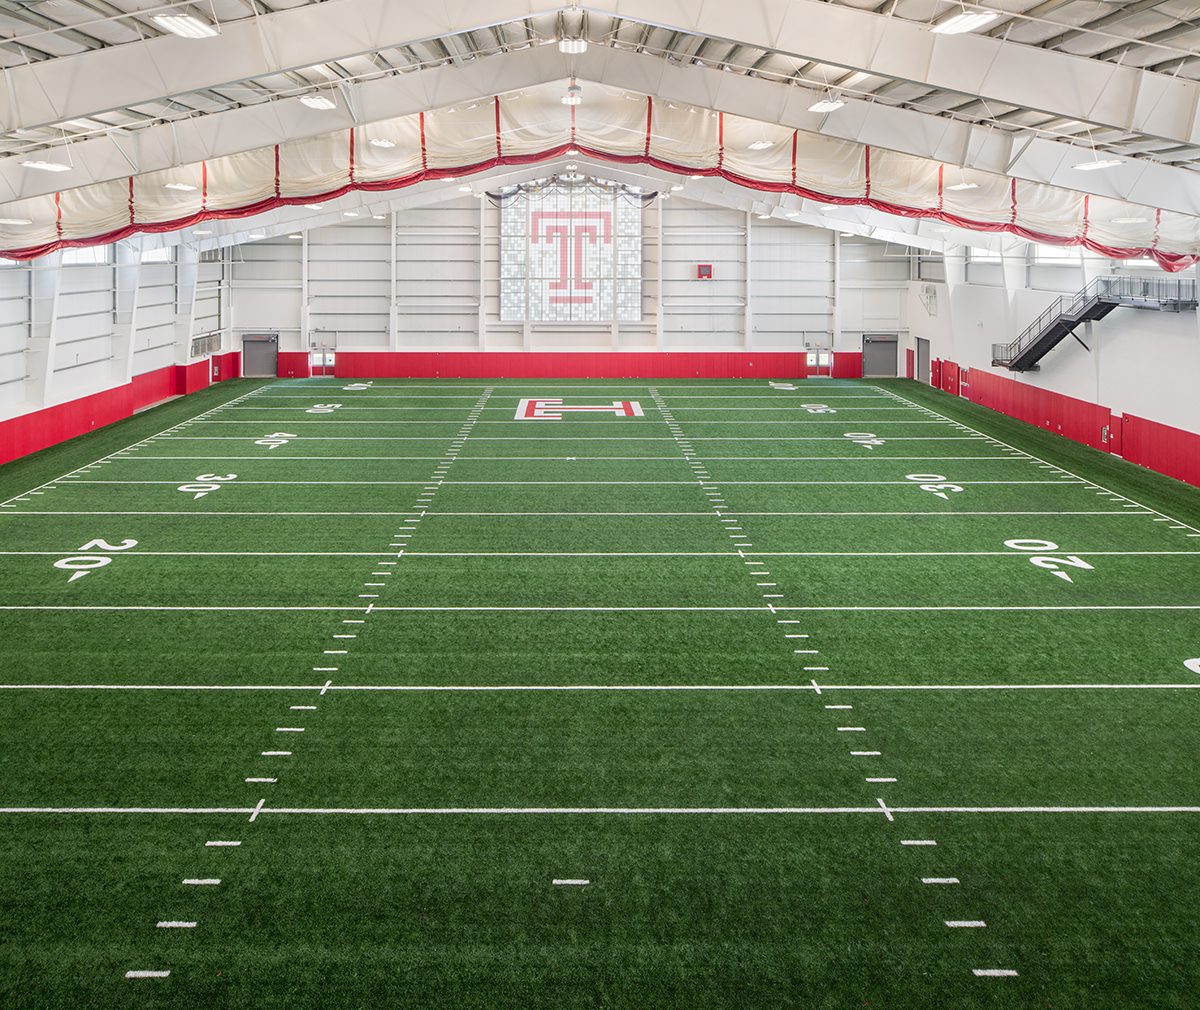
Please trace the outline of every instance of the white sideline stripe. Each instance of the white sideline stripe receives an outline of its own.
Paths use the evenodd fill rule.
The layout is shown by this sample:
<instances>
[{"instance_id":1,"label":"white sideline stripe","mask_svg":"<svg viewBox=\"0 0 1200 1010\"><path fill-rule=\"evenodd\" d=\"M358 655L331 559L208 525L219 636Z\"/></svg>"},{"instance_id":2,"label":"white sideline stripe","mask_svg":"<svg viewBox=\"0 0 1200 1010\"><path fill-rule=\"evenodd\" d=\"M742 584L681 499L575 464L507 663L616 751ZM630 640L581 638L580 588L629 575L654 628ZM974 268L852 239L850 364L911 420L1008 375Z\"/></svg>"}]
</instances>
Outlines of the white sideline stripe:
<instances>
[{"instance_id":1,"label":"white sideline stripe","mask_svg":"<svg viewBox=\"0 0 1200 1010\"><path fill-rule=\"evenodd\" d=\"M156 923L156 928L196 928L197 922L193 921L164 920Z\"/></svg>"},{"instance_id":2,"label":"white sideline stripe","mask_svg":"<svg viewBox=\"0 0 1200 1010\"><path fill-rule=\"evenodd\" d=\"M901 840L900 844L903 846L936 846L937 842L934 840Z\"/></svg>"},{"instance_id":3,"label":"white sideline stripe","mask_svg":"<svg viewBox=\"0 0 1200 1010\"><path fill-rule=\"evenodd\" d=\"M292 756L292 751L273 750L271 751L266 751L260 752L261 756Z\"/></svg>"},{"instance_id":4,"label":"white sideline stripe","mask_svg":"<svg viewBox=\"0 0 1200 1010\"><path fill-rule=\"evenodd\" d=\"M603 606L524 607L516 606L375 606L373 612L429 613L436 612L657 612L665 613L694 612L967 612L1182 611L1200 611L1200 604L1178 605L1015 605L971 606L965 605L893 606L690 606L638 607ZM0 605L0 611L161 612L364 612L365 607L331 606L185 606L137 605Z\"/></svg>"},{"instance_id":5,"label":"white sideline stripe","mask_svg":"<svg viewBox=\"0 0 1200 1010\"><path fill-rule=\"evenodd\" d=\"M469 486L664 486L697 487L697 481L681 480L538 480L534 481L508 480L464 480L443 482L446 487ZM708 482L717 486L888 486L911 487L911 481L810 481L725 480ZM424 481L302 481L239 480L233 487L258 486L381 486L421 486ZM1079 479L1060 479L1049 480L958 480L958 484L965 486L1013 485L1065 486L1088 482ZM118 480L83 479L71 481L72 485L150 485L175 486L175 480Z\"/></svg>"},{"instance_id":6,"label":"white sideline stripe","mask_svg":"<svg viewBox=\"0 0 1200 1010\"><path fill-rule=\"evenodd\" d=\"M248 783L264 783L273 784L277 782L277 778L263 777L248 777L243 780Z\"/></svg>"},{"instance_id":7,"label":"white sideline stripe","mask_svg":"<svg viewBox=\"0 0 1200 1010\"><path fill-rule=\"evenodd\" d=\"M945 925L950 928L986 928L986 922L982 920L946 920Z\"/></svg>"},{"instance_id":8,"label":"white sideline stripe","mask_svg":"<svg viewBox=\"0 0 1200 1010\"><path fill-rule=\"evenodd\" d=\"M220 878L186 878L180 883L190 886L218 886L221 882Z\"/></svg>"},{"instance_id":9,"label":"white sideline stripe","mask_svg":"<svg viewBox=\"0 0 1200 1010\"><path fill-rule=\"evenodd\" d=\"M734 684L570 684L522 685L500 684L462 685L328 685L198 684L186 685L142 684L0 684L0 690L182 691L279 692L345 691L354 692L630 692L816 691L811 683ZM1156 683L989 684L823 684L820 691L1027 691L1050 690L1200 690L1200 682L1172 683ZM830 705L830 709L844 709L852 706ZM316 706L291 706L299 710ZM291 752L263 752L273 754Z\"/></svg>"},{"instance_id":10,"label":"white sideline stripe","mask_svg":"<svg viewBox=\"0 0 1200 1010\"><path fill-rule=\"evenodd\" d=\"M978 977L1018 977L1018 971L1011 969L972 969L973 974Z\"/></svg>"},{"instance_id":11,"label":"white sideline stripe","mask_svg":"<svg viewBox=\"0 0 1200 1010\"><path fill-rule=\"evenodd\" d=\"M922 883L928 885L956 885L960 883L959 879L955 877L945 877L943 878L929 877L920 879Z\"/></svg>"},{"instance_id":12,"label":"white sideline stripe","mask_svg":"<svg viewBox=\"0 0 1200 1010\"><path fill-rule=\"evenodd\" d=\"M205 847L238 847L242 845L241 841L215 840L213 841L205 841Z\"/></svg>"},{"instance_id":13,"label":"white sideline stripe","mask_svg":"<svg viewBox=\"0 0 1200 1010\"><path fill-rule=\"evenodd\" d=\"M812 807L455 807L429 808L323 808L267 807L255 807L0 807L0 814L70 814L189 815L230 814L344 815L573 815L600 814L625 815L732 815L757 814L798 815L852 814L883 815L880 806ZM887 807L892 814L1000 815L1027 814L1079 814L1200 814L1200 806L1033 806L983 807L973 806ZM929 882L939 882L944 878L929 878Z\"/></svg>"},{"instance_id":14,"label":"white sideline stripe","mask_svg":"<svg viewBox=\"0 0 1200 1010\"><path fill-rule=\"evenodd\" d=\"M571 558L576 557L686 557L723 558L741 556L739 551L709 552L690 551L540 552L479 551L420 552L405 550L408 558L489 557ZM805 552L783 551L751 551L755 557L836 558L915 557L994 557L1026 559L1027 555L1009 551L827 551ZM249 551L142 551L134 549L124 553L122 557L393 557L395 552ZM1063 549L1059 552L1080 556L1200 556L1200 550L1160 550L1096 551ZM78 551L33 550L29 551L0 551L0 556L38 556L63 557L78 554ZM365 586L378 587L384 583L364 583ZM774 587L777 583L759 583L759 586ZM373 575L390 575L385 571ZM750 572L755 575L770 573Z\"/></svg>"},{"instance_id":15,"label":"white sideline stripe","mask_svg":"<svg viewBox=\"0 0 1200 1010\"><path fill-rule=\"evenodd\" d=\"M556 886L586 886L590 884L590 880L585 879L554 878L551 883Z\"/></svg>"},{"instance_id":16,"label":"white sideline stripe","mask_svg":"<svg viewBox=\"0 0 1200 1010\"><path fill-rule=\"evenodd\" d=\"M1015 447L946 417L932 410L928 410L929 415L943 419L945 423L957 426L961 430L969 431L986 438L993 444L1015 452L1024 452ZM1129 504L1125 507L1137 507L1152 513L1170 522L1176 523L1185 528L1200 534L1200 528L1192 526L1166 514L1134 501L1126 496L1117 496ZM1111 489L1082 477L1061 467L1055 467L1059 473L1082 481L1089 486L1112 495L1117 495ZM871 387L882 393L910 406L922 409L919 405L897 394L875 387ZM1047 460L1025 453L1029 460L1041 464L1048 464Z\"/></svg>"},{"instance_id":17,"label":"white sideline stripe","mask_svg":"<svg viewBox=\"0 0 1200 1010\"><path fill-rule=\"evenodd\" d=\"M731 516L778 517L869 517L892 516L900 517L923 516L938 517L991 516L1046 517L1069 516L1135 517L1150 513L1149 509L1134 513L1112 510L1068 511L786 511L751 512L722 509L723 514ZM281 516L326 517L405 517L418 514L410 511L401 512L249 511L221 511L189 512L180 510L154 511L39 511L1 514L6 517L25 518L48 516L187 516L189 520L207 517L277 517ZM528 517L532 518L623 517L695 517L712 518L712 511L680 512L641 512L637 511L523 512L427 511L422 514L429 518L462 517Z\"/></svg>"},{"instance_id":18,"label":"white sideline stripe","mask_svg":"<svg viewBox=\"0 0 1200 1010\"><path fill-rule=\"evenodd\" d=\"M874 750L867 751L859 750L853 750L849 753L853 756L881 756L882 751Z\"/></svg>"},{"instance_id":19,"label":"white sideline stripe","mask_svg":"<svg viewBox=\"0 0 1200 1010\"><path fill-rule=\"evenodd\" d=\"M165 978L170 976L170 970L131 970L126 972L124 978L129 979L154 978Z\"/></svg>"}]
</instances>

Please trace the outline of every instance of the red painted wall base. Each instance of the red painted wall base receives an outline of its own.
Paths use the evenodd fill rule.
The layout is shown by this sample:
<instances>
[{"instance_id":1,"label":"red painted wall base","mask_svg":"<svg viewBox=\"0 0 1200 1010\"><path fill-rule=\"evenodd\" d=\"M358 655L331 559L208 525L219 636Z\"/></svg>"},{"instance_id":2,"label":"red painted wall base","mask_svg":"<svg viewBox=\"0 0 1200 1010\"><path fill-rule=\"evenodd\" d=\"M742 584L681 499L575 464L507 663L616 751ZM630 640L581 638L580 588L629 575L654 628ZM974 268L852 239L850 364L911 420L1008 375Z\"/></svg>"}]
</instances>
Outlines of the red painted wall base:
<instances>
[{"instance_id":1,"label":"red painted wall base","mask_svg":"<svg viewBox=\"0 0 1200 1010\"><path fill-rule=\"evenodd\" d=\"M982 370L960 370L956 363L948 361L933 362L934 385L957 396L960 388L970 401L1099 450L1121 455L1125 460L1200 487L1200 435L1135 416L1114 414L1110 408L1030 385Z\"/></svg>"},{"instance_id":2,"label":"red painted wall base","mask_svg":"<svg viewBox=\"0 0 1200 1010\"><path fill-rule=\"evenodd\" d=\"M0 464L25 456L131 416L136 411L173 396L195 392L210 385L212 367L207 359L188 365L172 365L136 376L130 383L0 422ZM240 375L240 352L220 355L222 380Z\"/></svg>"},{"instance_id":3,"label":"red painted wall base","mask_svg":"<svg viewBox=\"0 0 1200 1010\"><path fill-rule=\"evenodd\" d=\"M347 378L403 377L408 378L657 378L802 378L807 374L805 353L780 352L760 353L678 352L340 352L336 358L336 376ZM284 354L279 355L282 375Z\"/></svg>"}]
</instances>

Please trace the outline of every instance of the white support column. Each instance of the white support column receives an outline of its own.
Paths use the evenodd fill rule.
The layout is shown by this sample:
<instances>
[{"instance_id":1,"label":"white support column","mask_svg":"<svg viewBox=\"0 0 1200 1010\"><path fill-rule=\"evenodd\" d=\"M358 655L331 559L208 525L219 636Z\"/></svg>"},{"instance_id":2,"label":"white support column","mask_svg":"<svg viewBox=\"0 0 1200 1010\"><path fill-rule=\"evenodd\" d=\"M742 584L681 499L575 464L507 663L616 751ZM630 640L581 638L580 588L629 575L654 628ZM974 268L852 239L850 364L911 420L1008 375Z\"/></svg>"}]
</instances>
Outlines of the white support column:
<instances>
[{"instance_id":1,"label":"white support column","mask_svg":"<svg viewBox=\"0 0 1200 1010\"><path fill-rule=\"evenodd\" d=\"M834 230L831 234L832 248L831 328L830 339L830 351L838 349L841 343L841 245L840 234Z\"/></svg>"},{"instance_id":2,"label":"white support column","mask_svg":"<svg viewBox=\"0 0 1200 1010\"><path fill-rule=\"evenodd\" d=\"M744 267L745 271L744 290L744 296L745 300L743 318L744 331L742 345L745 350L751 350L753 327L752 288L752 229L753 215L751 211L746 211L745 218Z\"/></svg>"},{"instance_id":3,"label":"white support column","mask_svg":"<svg viewBox=\"0 0 1200 1010\"><path fill-rule=\"evenodd\" d=\"M656 202L657 208L656 263L657 269L656 292L656 315L655 344L656 350L661 351L665 350L665 310L664 301L665 279L665 259L664 255L665 241L665 202L661 194Z\"/></svg>"},{"instance_id":4,"label":"white support column","mask_svg":"<svg viewBox=\"0 0 1200 1010\"><path fill-rule=\"evenodd\" d=\"M309 232L306 228L302 233L300 256L301 256L301 282L299 350L308 351L311 343L310 325L309 256Z\"/></svg>"},{"instance_id":5,"label":"white support column","mask_svg":"<svg viewBox=\"0 0 1200 1010\"><path fill-rule=\"evenodd\" d=\"M114 245L115 267L113 351L114 363L114 381L120 385L132 381L137 311L140 291L141 253L140 243L121 242Z\"/></svg>"},{"instance_id":6,"label":"white support column","mask_svg":"<svg viewBox=\"0 0 1200 1010\"><path fill-rule=\"evenodd\" d=\"M175 362L181 364L191 363L191 340L194 335L195 308L197 299L199 268L199 250L193 246L181 245L179 248L176 272Z\"/></svg>"},{"instance_id":7,"label":"white support column","mask_svg":"<svg viewBox=\"0 0 1200 1010\"><path fill-rule=\"evenodd\" d=\"M30 377L29 399L36 406L44 407L52 404L52 379L58 328L59 301L62 278L62 252L56 252L33 262L31 267L30 284L30 349L27 358Z\"/></svg>"},{"instance_id":8,"label":"white support column","mask_svg":"<svg viewBox=\"0 0 1200 1010\"><path fill-rule=\"evenodd\" d=\"M487 273L487 209L490 203L484 196L478 199L479 205L478 232L479 239L478 248L478 263L479 273L478 284L477 335L477 349L481 352L486 350L487 313L486 307Z\"/></svg>"},{"instance_id":9,"label":"white support column","mask_svg":"<svg viewBox=\"0 0 1200 1010\"><path fill-rule=\"evenodd\" d=\"M390 235L389 240L389 329L388 346L390 350L395 351L400 349L398 292L397 239L398 218L396 210L392 210L389 216Z\"/></svg>"},{"instance_id":10,"label":"white support column","mask_svg":"<svg viewBox=\"0 0 1200 1010\"><path fill-rule=\"evenodd\" d=\"M1031 244L1020 241L1007 241L1001 240L1001 270L1005 293L1005 333L1008 340L1015 339L1022 329L1018 303L1018 292L1028 289L1030 260L1033 252Z\"/></svg>"}]
</instances>

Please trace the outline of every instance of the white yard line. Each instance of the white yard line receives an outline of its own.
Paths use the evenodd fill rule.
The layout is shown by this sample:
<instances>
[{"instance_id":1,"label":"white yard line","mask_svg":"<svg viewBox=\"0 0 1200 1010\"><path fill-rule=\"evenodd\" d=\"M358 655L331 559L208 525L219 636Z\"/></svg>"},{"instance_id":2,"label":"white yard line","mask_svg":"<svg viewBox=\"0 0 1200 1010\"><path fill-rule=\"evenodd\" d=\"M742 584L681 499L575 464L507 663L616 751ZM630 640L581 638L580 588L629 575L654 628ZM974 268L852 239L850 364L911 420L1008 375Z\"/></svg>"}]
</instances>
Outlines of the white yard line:
<instances>
[{"instance_id":1,"label":"white yard line","mask_svg":"<svg viewBox=\"0 0 1200 1010\"><path fill-rule=\"evenodd\" d=\"M864 806L765 806L743 807L732 806L560 807L267 807L140 807L94 806L0 807L0 815L70 814L197 815L253 814L257 810L260 816L291 815L351 815L414 816L471 815L475 816L638 815L864 815L884 817L884 810L877 804ZM1200 814L1200 805L1023 806L890 806L886 809L893 815L1151 815ZM924 878L930 881L948 881L956 878Z\"/></svg>"},{"instance_id":2,"label":"white yard line","mask_svg":"<svg viewBox=\"0 0 1200 1010\"><path fill-rule=\"evenodd\" d=\"M374 606L374 612L435 613L498 612L511 613L623 613L742 612L895 612L909 613L930 612L1002 612L1173 611L1186 612L1200 610L1200 604L1179 605L1049 605L943 606L783 606L587 606ZM364 612L365 607L341 606L231 606L127 605L0 605L0 611L161 612Z\"/></svg>"},{"instance_id":3,"label":"white yard line","mask_svg":"<svg viewBox=\"0 0 1200 1010\"><path fill-rule=\"evenodd\" d=\"M1200 681L1183 683L1159 682L1147 683L866 684L758 683L736 684L463 684L287 684L116 684L92 683L68 684L18 683L0 684L0 691L130 691L161 692L371 692L451 693L628 692L815 692L942 692L1085 691L1200 690ZM825 705L828 710L849 709L850 705ZM313 706L290 706L305 711Z\"/></svg>"}]
</instances>

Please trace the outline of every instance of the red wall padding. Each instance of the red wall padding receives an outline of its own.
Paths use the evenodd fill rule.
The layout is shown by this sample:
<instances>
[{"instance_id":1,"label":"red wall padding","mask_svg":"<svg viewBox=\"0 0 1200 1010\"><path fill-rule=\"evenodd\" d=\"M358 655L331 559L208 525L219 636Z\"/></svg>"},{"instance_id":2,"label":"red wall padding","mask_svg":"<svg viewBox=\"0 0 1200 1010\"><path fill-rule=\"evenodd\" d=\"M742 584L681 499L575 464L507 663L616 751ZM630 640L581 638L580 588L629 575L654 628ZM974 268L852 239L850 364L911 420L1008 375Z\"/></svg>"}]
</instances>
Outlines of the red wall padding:
<instances>
[{"instance_id":1,"label":"red wall padding","mask_svg":"<svg viewBox=\"0 0 1200 1010\"><path fill-rule=\"evenodd\" d=\"M133 377L131 384L132 390L132 410L137 410L175 395L177 391L177 379L176 366L172 365Z\"/></svg>"},{"instance_id":2,"label":"red wall padding","mask_svg":"<svg viewBox=\"0 0 1200 1010\"><path fill-rule=\"evenodd\" d=\"M863 374L863 354L859 352L833 352L832 378L861 378Z\"/></svg>"},{"instance_id":3,"label":"red wall padding","mask_svg":"<svg viewBox=\"0 0 1200 1010\"><path fill-rule=\"evenodd\" d=\"M305 378L311 376L310 354L306 351L295 352L279 351L277 358L277 377L286 377ZM338 358L343 357L339 353ZM349 355L353 357L358 355Z\"/></svg>"},{"instance_id":4,"label":"red wall padding","mask_svg":"<svg viewBox=\"0 0 1200 1010\"><path fill-rule=\"evenodd\" d=\"M788 352L756 353L672 352L339 352L336 357L336 376L346 378L404 377L419 378L800 378L806 377L806 354ZM284 375L284 358L291 355L281 351L279 372Z\"/></svg>"},{"instance_id":5,"label":"red wall padding","mask_svg":"<svg viewBox=\"0 0 1200 1010\"><path fill-rule=\"evenodd\" d=\"M208 387L211 383L211 366L207 359L188 365L175 365L177 376L177 392L186 395Z\"/></svg>"},{"instance_id":6,"label":"red wall padding","mask_svg":"<svg viewBox=\"0 0 1200 1010\"><path fill-rule=\"evenodd\" d=\"M1123 417L1121 440L1124 458L1129 461L1200 487L1200 435L1129 414Z\"/></svg>"},{"instance_id":7,"label":"red wall padding","mask_svg":"<svg viewBox=\"0 0 1200 1010\"><path fill-rule=\"evenodd\" d=\"M977 369L970 372L969 400L1010 416L1104 451L1118 451L1109 437L1114 425L1113 416L1108 408Z\"/></svg>"},{"instance_id":8,"label":"red wall padding","mask_svg":"<svg viewBox=\"0 0 1200 1010\"><path fill-rule=\"evenodd\" d=\"M941 362L939 388L952 395L959 396L960 388L960 370L957 363L947 360Z\"/></svg>"},{"instance_id":9,"label":"red wall padding","mask_svg":"<svg viewBox=\"0 0 1200 1010\"><path fill-rule=\"evenodd\" d=\"M133 377L131 383L0 422L0 464L19 458L131 416L135 411L173 396L197 391L208 386L211 367L208 359L189 365L171 365Z\"/></svg>"},{"instance_id":10,"label":"red wall padding","mask_svg":"<svg viewBox=\"0 0 1200 1010\"><path fill-rule=\"evenodd\" d=\"M241 377L241 351L232 351L224 354L215 355L211 358L212 370L212 382L218 382Z\"/></svg>"},{"instance_id":11,"label":"red wall padding","mask_svg":"<svg viewBox=\"0 0 1200 1010\"><path fill-rule=\"evenodd\" d=\"M940 359L935 359L931 361L930 370L930 384L935 388L941 388L941 369L942 363Z\"/></svg>"},{"instance_id":12,"label":"red wall padding","mask_svg":"<svg viewBox=\"0 0 1200 1010\"><path fill-rule=\"evenodd\" d=\"M915 378L915 353L913 349L906 349L906 377L910 379Z\"/></svg>"}]
</instances>

